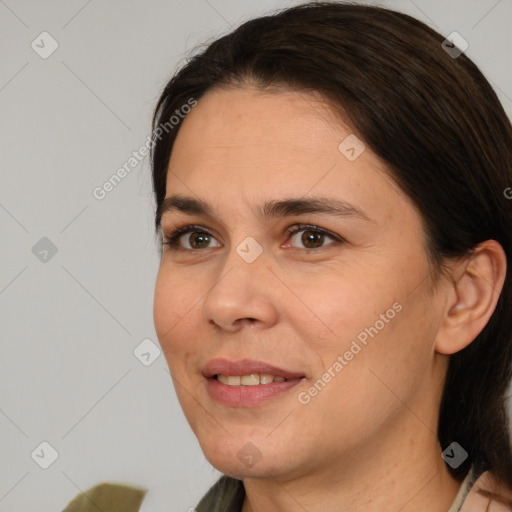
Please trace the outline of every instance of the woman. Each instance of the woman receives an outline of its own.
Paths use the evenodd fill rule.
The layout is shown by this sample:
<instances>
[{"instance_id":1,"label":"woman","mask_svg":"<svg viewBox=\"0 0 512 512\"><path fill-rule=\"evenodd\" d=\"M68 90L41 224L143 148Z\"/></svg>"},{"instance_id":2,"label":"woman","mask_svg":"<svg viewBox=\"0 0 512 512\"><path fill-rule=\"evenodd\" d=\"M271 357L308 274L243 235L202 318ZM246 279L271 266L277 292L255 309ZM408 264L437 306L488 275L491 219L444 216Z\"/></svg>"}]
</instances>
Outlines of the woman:
<instances>
[{"instance_id":1,"label":"woman","mask_svg":"<svg viewBox=\"0 0 512 512\"><path fill-rule=\"evenodd\" d=\"M447 39L408 15L376 7L313 2L247 22L194 56L168 83L157 104L153 124L152 164L156 211L155 227L162 238L161 262L155 288L154 323L183 411L208 461L224 475L198 504L197 511L387 510L416 511L503 511L512 509L512 457L505 404L512 354L511 204L505 191L512 185L512 127L492 88L459 46L460 38Z\"/></svg>"}]
</instances>

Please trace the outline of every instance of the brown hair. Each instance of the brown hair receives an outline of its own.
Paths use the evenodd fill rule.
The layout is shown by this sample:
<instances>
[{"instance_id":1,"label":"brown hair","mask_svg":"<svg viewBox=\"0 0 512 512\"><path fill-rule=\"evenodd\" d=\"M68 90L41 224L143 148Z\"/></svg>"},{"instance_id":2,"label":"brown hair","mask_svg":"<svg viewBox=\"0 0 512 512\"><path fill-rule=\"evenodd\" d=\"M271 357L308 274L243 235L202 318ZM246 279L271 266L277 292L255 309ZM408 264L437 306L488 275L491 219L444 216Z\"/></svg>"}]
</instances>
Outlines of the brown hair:
<instances>
[{"instance_id":1,"label":"brown hair","mask_svg":"<svg viewBox=\"0 0 512 512\"><path fill-rule=\"evenodd\" d=\"M197 100L207 91L215 87L253 85L263 89L276 86L302 91L318 91L327 99L334 110L351 123L356 134L387 164L390 174L416 205L424 221L429 258L436 273L442 272L444 258L469 255L480 242L493 238L501 244L507 256L507 275L497 306L488 324L468 347L451 356L440 407L438 438L443 449L456 440L470 455L460 467L448 469L461 481L473 462L491 471L505 485L512 488L512 456L505 403L507 386L511 377L512 345L512 201L506 199L504 191L512 185L512 127L494 91L477 67L464 53L455 58L442 48L444 37L421 22L407 15L380 7L327 2L311 2L248 21L232 32L212 42L187 62L168 82L156 106L153 121L153 133L192 97ZM160 208L166 192L167 165L181 121L163 137L154 135L152 151L152 175L156 205L155 228L160 229Z\"/></svg>"}]
</instances>

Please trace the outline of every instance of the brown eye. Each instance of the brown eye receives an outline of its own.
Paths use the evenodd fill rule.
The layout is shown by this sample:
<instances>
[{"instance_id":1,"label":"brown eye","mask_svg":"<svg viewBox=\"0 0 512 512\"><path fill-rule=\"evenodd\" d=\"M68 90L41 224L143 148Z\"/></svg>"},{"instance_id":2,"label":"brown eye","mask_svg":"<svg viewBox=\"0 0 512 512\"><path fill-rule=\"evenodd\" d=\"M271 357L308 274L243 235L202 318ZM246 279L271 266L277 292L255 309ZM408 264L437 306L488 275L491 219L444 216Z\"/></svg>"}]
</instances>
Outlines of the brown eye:
<instances>
[{"instance_id":1,"label":"brown eye","mask_svg":"<svg viewBox=\"0 0 512 512\"><path fill-rule=\"evenodd\" d=\"M299 234L302 233L299 238L299 245L294 245L294 247L309 249L318 249L336 242L337 241L342 242L342 239L331 234L322 229L311 226L307 226L301 225L294 229L290 234L291 240L295 238L297 239ZM324 243L330 238L331 243Z\"/></svg>"},{"instance_id":2,"label":"brown eye","mask_svg":"<svg viewBox=\"0 0 512 512\"><path fill-rule=\"evenodd\" d=\"M163 243L168 246L172 250L187 250L191 251L221 246L211 234L200 227L201 226L188 225L177 229L170 235L164 237ZM217 242L217 245L210 245L213 241Z\"/></svg>"},{"instance_id":3,"label":"brown eye","mask_svg":"<svg viewBox=\"0 0 512 512\"><path fill-rule=\"evenodd\" d=\"M208 234L200 232L193 232L188 235L184 235L189 237L188 241L192 249L200 249L207 248L211 238Z\"/></svg>"},{"instance_id":4,"label":"brown eye","mask_svg":"<svg viewBox=\"0 0 512 512\"><path fill-rule=\"evenodd\" d=\"M323 245L322 244L324 239L324 235L320 233L312 231L304 231L301 237L301 242L308 248L317 248Z\"/></svg>"}]
</instances>

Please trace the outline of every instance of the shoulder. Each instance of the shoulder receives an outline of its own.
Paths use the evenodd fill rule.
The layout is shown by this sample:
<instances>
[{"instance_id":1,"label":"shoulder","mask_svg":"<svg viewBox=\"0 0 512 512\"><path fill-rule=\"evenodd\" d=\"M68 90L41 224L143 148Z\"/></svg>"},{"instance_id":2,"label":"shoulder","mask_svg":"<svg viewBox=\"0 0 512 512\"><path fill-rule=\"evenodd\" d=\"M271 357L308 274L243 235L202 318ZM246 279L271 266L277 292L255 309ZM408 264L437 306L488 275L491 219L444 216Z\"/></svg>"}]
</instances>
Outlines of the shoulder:
<instances>
[{"instance_id":1,"label":"shoulder","mask_svg":"<svg viewBox=\"0 0 512 512\"><path fill-rule=\"evenodd\" d=\"M245 496L245 491L242 480L232 478L226 475L222 475L219 479L208 491L201 499L199 503L196 507L196 512L240 512L242 507Z\"/></svg>"},{"instance_id":2,"label":"shoulder","mask_svg":"<svg viewBox=\"0 0 512 512\"><path fill-rule=\"evenodd\" d=\"M510 512L512 509L512 489L500 482L492 472L488 471L481 471L473 474L473 477L469 479L470 486L466 491L466 496L458 510L461 512Z\"/></svg>"}]
</instances>

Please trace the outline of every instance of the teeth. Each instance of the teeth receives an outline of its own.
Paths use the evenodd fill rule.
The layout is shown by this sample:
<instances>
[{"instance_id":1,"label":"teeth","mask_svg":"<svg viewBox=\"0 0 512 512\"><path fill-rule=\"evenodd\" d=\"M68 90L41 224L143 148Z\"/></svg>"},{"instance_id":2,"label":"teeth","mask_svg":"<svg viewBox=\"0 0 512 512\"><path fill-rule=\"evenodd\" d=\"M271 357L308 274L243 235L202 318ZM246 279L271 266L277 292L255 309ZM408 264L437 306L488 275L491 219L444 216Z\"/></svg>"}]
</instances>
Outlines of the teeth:
<instances>
[{"instance_id":1,"label":"teeth","mask_svg":"<svg viewBox=\"0 0 512 512\"><path fill-rule=\"evenodd\" d=\"M260 376L257 374L251 374L249 375L245 375L241 376L240 380L240 384L246 386L251 386L258 385L260 382Z\"/></svg>"},{"instance_id":2,"label":"teeth","mask_svg":"<svg viewBox=\"0 0 512 512\"><path fill-rule=\"evenodd\" d=\"M280 376L275 376L268 374L259 374L255 373L241 376L224 375L220 374L217 375L217 380L222 383L232 386L253 386L261 384L268 384L274 382L284 382L286 379Z\"/></svg>"},{"instance_id":3,"label":"teeth","mask_svg":"<svg viewBox=\"0 0 512 512\"><path fill-rule=\"evenodd\" d=\"M241 385L241 377L239 376L225 376L226 380L225 384L227 384L233 386L237 386Z\"/></svg>"}]
</instances>

